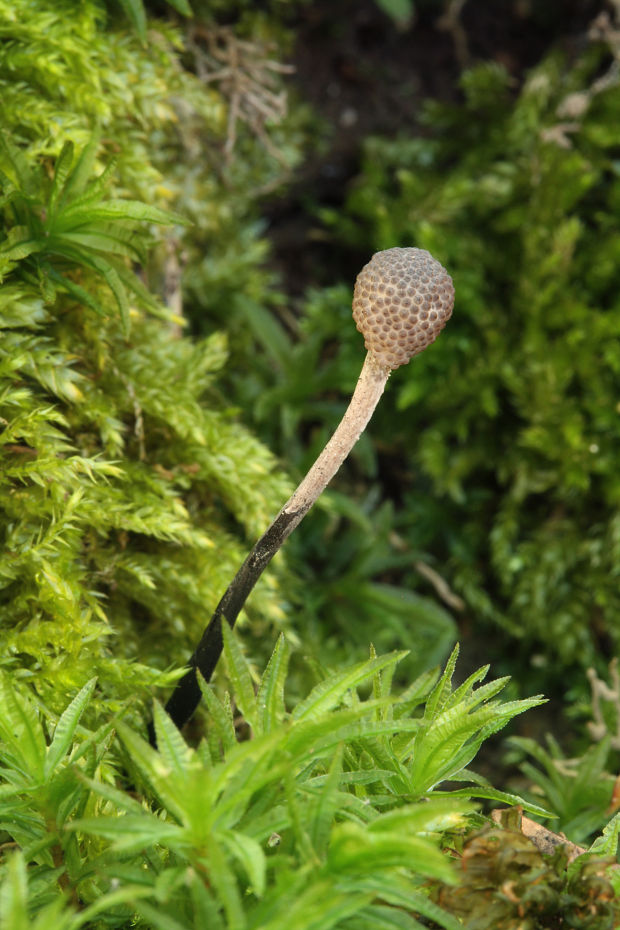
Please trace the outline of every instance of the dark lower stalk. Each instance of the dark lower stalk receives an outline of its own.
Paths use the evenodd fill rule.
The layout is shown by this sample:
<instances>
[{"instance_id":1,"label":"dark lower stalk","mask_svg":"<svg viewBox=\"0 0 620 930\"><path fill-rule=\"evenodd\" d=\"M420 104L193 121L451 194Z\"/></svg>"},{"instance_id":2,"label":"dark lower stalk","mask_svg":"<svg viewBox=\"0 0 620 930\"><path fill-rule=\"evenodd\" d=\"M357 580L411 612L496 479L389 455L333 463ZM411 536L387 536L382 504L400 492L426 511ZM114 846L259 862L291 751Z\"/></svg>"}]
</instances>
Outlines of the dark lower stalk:
<instances>
[{"instance_id":1,"label":"dark lower stalk","mask_svg":"<svg viewBox=\"0 0 620 930\"><path fill-rule=\"evenodd\" d=\"M254 546L219 602L208 625L188 663L190 669L179 681L165 708L174 723L180 728L190 719L198 705L201 695L196 673L197 668L206 681L210 680L223 648L221 624L224 617L232 628L251 591L262 573L282 544L305 515L300 512L287 513L283 510Z\"/></svg>"}]
</instances>

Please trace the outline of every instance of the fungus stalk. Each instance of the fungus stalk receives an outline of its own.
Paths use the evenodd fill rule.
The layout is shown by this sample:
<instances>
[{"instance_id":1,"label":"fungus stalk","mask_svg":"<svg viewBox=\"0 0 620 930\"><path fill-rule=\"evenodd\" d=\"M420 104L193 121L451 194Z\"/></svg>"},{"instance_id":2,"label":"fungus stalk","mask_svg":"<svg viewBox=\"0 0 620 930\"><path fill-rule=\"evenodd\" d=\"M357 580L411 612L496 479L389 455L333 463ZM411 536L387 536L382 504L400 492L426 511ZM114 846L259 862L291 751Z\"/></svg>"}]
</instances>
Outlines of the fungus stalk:
<instances>
[{"instance_id":1,"label":"fungus stalk","mask_svg":"<svg viewBox=\"0 0 620 930\"><path fill-rule=\"evenodd\" d=\"M375 358L371 351L366 356L357 384L347 409L334 433L289 500L282 509L282 513L295 514L295 519L289 532L294 529L312 506L334 476L358 440L368 423L386 386L391 370L381 365Z\"/></svg>"},{"instance_id":2,"label":"fungus stalk","mask_svg":"<svg viewBox=\"0 0 620 930\"><path fill-rule=\"evenodd\" d=\"M366 427L383 392L391 371L407 362L433 342L452 314L454 291L451 279L441 265L426 251L414 248L393 248L375 254L357 277L353 300L353 315L357 328L364 336L367 355L351 401L337 429L306 475L270 526L256 543L224 594L188 663L189 669L177 685L166 706L166 710L179 729L189 720L199 703L201 694L196 673L198 669L206 681L210 679L223 649L221 626L222 618L232 627L255 583L285 540L301 521L338 470Z\"/></svg>"}]
</instances>

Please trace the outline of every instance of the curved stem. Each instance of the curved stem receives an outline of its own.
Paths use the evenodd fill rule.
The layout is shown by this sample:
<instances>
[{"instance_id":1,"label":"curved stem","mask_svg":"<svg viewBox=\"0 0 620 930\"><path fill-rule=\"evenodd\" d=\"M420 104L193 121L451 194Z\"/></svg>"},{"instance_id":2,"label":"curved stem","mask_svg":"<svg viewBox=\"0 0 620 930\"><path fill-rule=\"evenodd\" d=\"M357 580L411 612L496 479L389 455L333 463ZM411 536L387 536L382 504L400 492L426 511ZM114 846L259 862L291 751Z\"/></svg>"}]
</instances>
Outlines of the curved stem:
<instances>
[{"instance_id":1,"label":"curved stem","mask_svg":"<svg viewBox=\"0 0 620 930\"><path fill-rule=\"evenodd\" d=\"M225 592L188 663L190 669L179 681L166 706L166 710L179 729L189 720L199 703L201 694L197 679L197 669L208 682L214 670L223 648L221 625L223 617L232 626L256 582L279 548L300 522L340 467L367 425L384 390L390 371L375 360L373 354L368 352L350 403L338 427L306 475L270 526L256 543ZM151 727L151 742L154 737Z\"/></svg>"}]
</instances>

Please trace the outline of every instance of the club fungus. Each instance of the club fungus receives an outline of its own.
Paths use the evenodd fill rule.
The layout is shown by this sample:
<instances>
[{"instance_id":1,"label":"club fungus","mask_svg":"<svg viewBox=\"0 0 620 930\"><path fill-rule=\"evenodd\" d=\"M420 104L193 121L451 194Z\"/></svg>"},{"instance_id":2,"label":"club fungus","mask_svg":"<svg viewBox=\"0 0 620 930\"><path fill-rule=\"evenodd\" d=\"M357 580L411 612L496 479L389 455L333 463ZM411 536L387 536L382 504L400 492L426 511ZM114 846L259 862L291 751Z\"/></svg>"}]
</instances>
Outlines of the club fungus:
<instances>
[{"instance_id":1,"label":"club fungus","mask_svg":"<svg viewBox=\"0 0 620 930\"><path fill-rule=\"evenodd\" d=\"M223 617L232 627L249 594L263 571L285 540L300 522L340 467L365 428L382 394L391 371L405 364L434 341L452 314L454 291L452 280L440 263L427 251L416 248L391 248L375 254L358 275L355 286L352 306L354 322L364 337L367 355L350 403L337 429L297 488L266 531L256 543L221 599L195 651L188 662L189 669L179 681L166 706L167 712L178 727L182 727L197 707L201 694L196 675L196 669L209 681L223 648L221 626Z\"/></svg>"}]
</instances>

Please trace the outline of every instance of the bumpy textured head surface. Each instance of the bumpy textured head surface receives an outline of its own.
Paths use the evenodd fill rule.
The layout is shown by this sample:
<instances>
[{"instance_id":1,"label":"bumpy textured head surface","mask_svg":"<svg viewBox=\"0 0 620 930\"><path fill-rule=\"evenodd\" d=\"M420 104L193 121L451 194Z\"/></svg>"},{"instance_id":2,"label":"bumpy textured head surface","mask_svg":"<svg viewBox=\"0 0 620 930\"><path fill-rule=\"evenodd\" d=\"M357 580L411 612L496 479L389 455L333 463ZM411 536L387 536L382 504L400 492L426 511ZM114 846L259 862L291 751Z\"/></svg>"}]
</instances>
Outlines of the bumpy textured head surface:
<instances>
[{"instance_id":1,"label":"bumpy textured head surface","mask_svg":"<svg viewBox=\"0 0 620 930\"><path fill-rule=\"evenodd\" d=\"M454 289L452 280L440 263L427 251L415 248L392 248L374 254L370 261L359 274L356 281L353 300L353 316L358 330L364 335L366 349L373 353L380 365L393 369L403 365L433 342L452 314L454 299Z\"/></svg>"}]
</instances>

